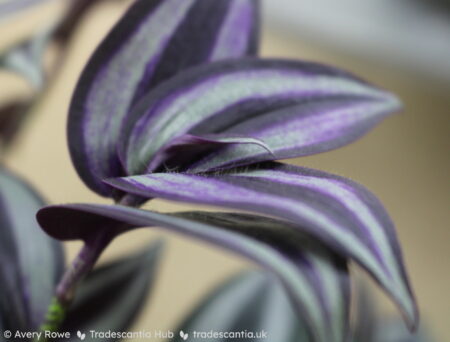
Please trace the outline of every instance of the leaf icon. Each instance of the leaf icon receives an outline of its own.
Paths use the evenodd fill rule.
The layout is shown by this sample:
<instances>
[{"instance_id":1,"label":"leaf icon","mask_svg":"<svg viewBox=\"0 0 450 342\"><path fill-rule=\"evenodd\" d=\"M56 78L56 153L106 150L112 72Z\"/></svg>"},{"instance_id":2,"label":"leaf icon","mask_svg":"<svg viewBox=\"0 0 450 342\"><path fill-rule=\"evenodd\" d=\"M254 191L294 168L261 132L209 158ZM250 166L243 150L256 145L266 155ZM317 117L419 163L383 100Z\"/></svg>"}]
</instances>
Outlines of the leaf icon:
<instances>
[{"instance_id":1,"label":"leaf icon","mask_svg":"<svg viewBox=\"0 0 450 342\"><path fill-rule=\"evenodd\" d=\"M180 334L179 332L181 338L185 341L188 339L188 333L186 333L182 330L181 329Z\"/></svg>"},{"instance_id":2,"label":"leaf icon","mask_svg":"<svg viewBox=\"0 0 450 342\"><path fill-rule=\"evenodd\" d=\"M83 341L86 337L86 334L84 333L80 333L82 332L78 330L77 333L77 337Z\"/></svg>"}]
</instances>

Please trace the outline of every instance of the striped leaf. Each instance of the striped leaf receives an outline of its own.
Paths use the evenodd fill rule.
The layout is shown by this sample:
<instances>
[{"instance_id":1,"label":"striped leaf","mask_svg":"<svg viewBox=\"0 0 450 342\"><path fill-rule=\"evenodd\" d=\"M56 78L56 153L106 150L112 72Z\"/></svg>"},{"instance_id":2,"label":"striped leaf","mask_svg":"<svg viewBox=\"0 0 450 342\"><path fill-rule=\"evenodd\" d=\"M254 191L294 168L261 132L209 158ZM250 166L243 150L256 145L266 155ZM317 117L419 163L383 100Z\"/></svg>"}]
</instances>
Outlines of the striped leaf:
<instances>
[{"instance_id":1,"label":"striped leaf","mask_svg":"<svg viewBox=\"0 0 450 342\"><path fill-rule=\"evenodd\" d=\"M121 175L122 169L116 151L122 120L135 102L149 89L185 68L207 62L256 53L258 38L258 19L257 0L152 0L137 0L100 45L88 63L81 76L72 99L69 116L68 129L70 152L76 168L84 182L93 190L105 196L111 196L111 189L101 181L102 178Z\"/></svg>"},{"instance_id":2,"label":"striped leaf","mask_svg":"<svg viewBox=\"0 0 450 342\"><path fill-rule=\"evenodd\" d=\"M99 234L99 227L110 230L117 234L138 227L157 226L206 241L239 254L252 260L277 275L290 297L295 309L304 320L314 341L324 342L335 341L344 341L348 332L349 284L345 261L321 245L298 232L289 223L252 215L223 213L189 212L170 214L164 214L121 206L91 205L79 204L77 205L53 206L42 209L38 214L38 221L46 232L57 239L87 239L89 235Z\"/></svg>"},{"instance_id":3,"label":"striped leaf","mask_svg":"<svg viewBox=\"0 0 450 342\"><path fill-rule=\"evenodd\" d=\"M353 259L366 269L394 300L402 310L410 326L414 326L418 318L416 305L408 281L394 227L382 204L367 189L349 180L319 171L275 163L268 163L245 169L237 169L221 174L207 174L169 173L151 174L118 179L112 179L107 182L118 189L135 195L196 203L250 211L282 218L296 224L297 228L308 233L324 242L330 247Z\"/></svg>"},{"instance_id":4,"label":"striped leaf","mask_svg":"<svg viewBox=\"0 0 450 342\"><path fill-rule=\"evenodd\" d=\"M223 148L191 168L196 172L263 161L290 158L317 153L337 148L359 138L383 118L399 108L399 102L392 94L376 88L340 70L312 63L282 60L268 60L245 58L238 61L223 61L185 71L151 91L136 105L125 121L118 150L128 175L147 173L155 170L154 159L160 149L166 148L175 139L187 133L195 135L224 133L255 138L265 143L273 153L256 145L236 144Z\"/></svg>"},{"instance_id":5,"label":"striped leaf","mask_svg":"<svg viewBox=\"0 0 450 342\"><path fill-rule=\"evenodd\" d=\"M241 341L248 340L257 340L291 342L310 342L304 324L294 312L287 296L284 290L276 279L266 272L252 271L237 275L207 295L187 317L176 331L183 331L192 336L193 331L200 332L240 332L245 331L255 333L266 333L268 337L260 336L256 338L242 338ZM224 337L213 340L219 342L225 342L230 340ZM179 335L172 340L178 342L184 341Z\"/></svg>"},{"instance_id":6,"label":"striped leaf","mask_svg":"<svg viewBox=\"0 0 450 342\"><path fill-rule=\"evenodd\" d=\"M3 169L0 169L0 286L0 307L1 315L5 321L5 327L11 330L16 329L25 330L38 327L43 320L48 306L51 301L56 283L63 271L64 259L61 244L44 234L35 220L35 212L44 205L43 200L24 182Z\"/></svg>"}]
</instances>

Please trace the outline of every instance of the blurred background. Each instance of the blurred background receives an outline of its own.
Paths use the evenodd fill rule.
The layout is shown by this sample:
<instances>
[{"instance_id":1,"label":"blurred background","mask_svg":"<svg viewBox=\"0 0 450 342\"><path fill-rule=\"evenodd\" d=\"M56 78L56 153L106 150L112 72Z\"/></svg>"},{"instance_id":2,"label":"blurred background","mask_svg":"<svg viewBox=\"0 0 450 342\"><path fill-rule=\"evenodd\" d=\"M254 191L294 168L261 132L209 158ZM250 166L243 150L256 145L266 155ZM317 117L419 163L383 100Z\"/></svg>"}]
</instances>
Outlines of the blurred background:
<instances>
[{"instance_id":1,"label":"blurred background","mask_svg":"<svg viewBox=\"0 0 450 342\"><path fill-rule=\"evenodd\" d=\"M397 94L405 104L403 112L388 119L361 140L341 149L320 155L288 161L295 164L317 168L351 178L366 185L383 201L397 226L411 280L421 308L422 324L426 325L437 341L450 341L450 300L448 293L450 286L450 176L450 5L445 1L397 0L341 0L274 0L265 2L262 55L319 61L346 69ZM66 145L66 116L71 95L80 72L94 48L129 4L130 0L108 0L98 2L86 16L70 41L63 57L58 59L58 46L51 46L44 59L49 66L59 62L59 71L51 80L45 93L32 108L32 114L24 124L17 139L7 153L0 155L6 165L29 180L52 203L85 202L108 203L85 188L73 169ZM137 249L157 237L167 237L168 244L153 294L135 329L171 329L206 292L239 270L254 267L229 253L156 229L128 233L118 239L110 246L101 260L109 260ZM8 0L2 0L7 4L0 16L0 52L46 25L50 26L53 20L65 9L66 1L47 0L43 5L35 6L38 1L22 0L25 10L17 15L7 16ZM15 100L27 100L34 90L28 83L13 73L0 70L0 108ZM157 200L146 207L164 211L188 207ZM68 259L72 258L81 246L75 242L67 244ZM393 307L381 293L377 293L385 311L394 311ZM38 85L42 80L37 73L32 84Z\"/></svg>"}]
</instances>

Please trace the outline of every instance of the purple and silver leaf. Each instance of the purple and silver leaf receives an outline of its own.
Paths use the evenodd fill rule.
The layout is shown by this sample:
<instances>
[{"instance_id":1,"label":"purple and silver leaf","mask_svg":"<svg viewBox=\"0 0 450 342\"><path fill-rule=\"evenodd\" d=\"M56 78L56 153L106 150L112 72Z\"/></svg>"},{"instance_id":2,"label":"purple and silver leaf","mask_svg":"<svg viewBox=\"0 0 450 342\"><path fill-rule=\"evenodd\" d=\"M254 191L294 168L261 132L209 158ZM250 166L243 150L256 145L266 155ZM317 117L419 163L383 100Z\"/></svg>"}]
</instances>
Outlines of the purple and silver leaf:
<instances>
[{"instance_id":1,"label":"purple and silver leaf","mask_svg":"<svg viewBox=\"0 0 450 342\"><path fill-rule=\"evenodd\" d=\"M347 98L320 100L316 102L306 103L272 112L267 113L238 124L226 130L227 133L257 139L263 142L270 149L270 153L256 146L238 144L227 146L222 149L211 152L188 168L189 172L202 172L242 166L272 160L287 159L319 153L341 147L358 139L398 107L395 99L384 99L352 98Z\"/></svg>"},{"instance_id":2,"label":"purple and silver leaf","mask_svg":"<svg viewBox=\"0 0 450 342\"><path fill-rule=\"evenodd\" d=\"M76 239L88 240L90 236L109 229L116 234L140 227L156 226L168 229L181 234L200 239L231 251L248 258L277 275L291 299L294 307L302 319L306 322L313 340L319 342L344 341L348 334L349 320L349 281L345 260L313 240L296 231L292 224L264 217L245 214L198 212L185 212L170 214L165 214L121 206L74 204L73 205L51 206L38 211L38 220L44 230L52 236L61 240Z\"/></svg>"},{"instance_id":3,"label":"purple and silver leaf","mask_svg":"<svg viewBox=\"0 0 450 342\"><path fill-rule=\"evenodd\" d=\"M100 180L104 178L123 175L123 171L116 152L119 134L122 128L122 120L136 101L151 88L185 68L196 65L226 58L233 58L256 53L258 43L258 0L252 0L153 0L137 0L100 45L84 69L73 96L69 114L68 129L69 147L74 164L80 176L91 189L105 196L111 196L111 189Z\"/></svg>"},{"instance_id":4,"label":"purple and silver leaf","mask_svg":"<svg viewBox=\"0 0 450 342\"><path fill-rule=\"evenodd\" d=\"M414 328L418 319L417 307L408 280L394 226L382 205L375 196L362 186L350 180L319 171L276 163L267 163L248 168L231 170L225 173L196 174L182 173L157 173L109 180L108 183L118 189L135 195L216 206L250 211L281 218L295 224L298 229L315 237L335 250L354 260L367 270L395 301L402 311L409 326Z\"/></svg>"},{"instance_id":5,"label":"purple and silver leaf","mask_svg":"<svg viewBox=\"0 0 450 342\"><path fill-rule=\"evenodd\" d=\"M159 150L175 139L185 134L197 135L227 133L262 140L273 153L269 153L257 146L243 145L230 146L197 165L194 170L201 170L239 164L249 164L254 162L302 156L326 151L342 146L359 138L383 118L399 108L399 101L392 94L372 86L341 70L313 63L296 61L244 58L237 61L222 61L184 71L151 91L136 105L124 121L119 147L119 154L128 175L154 172L154 159Z\"/></svg>"},{"instance_id":6,"label":"purple and silver leaf","mask_svg":"<svg viewBox=\"0 0 450 342\"><path fill-rule=\"evenodd\" d=\"M6 328L11 330L37 328L42 322L53 295L56 283L62 273L64 266L64 257L61 244L44 234L36 221L35 216L36 211L44 206L44 202L36 192L20 179L3 169L0 169L0 276L1 282L0 289L1 315L5 321Z\"/></svg>"}]
</instances>

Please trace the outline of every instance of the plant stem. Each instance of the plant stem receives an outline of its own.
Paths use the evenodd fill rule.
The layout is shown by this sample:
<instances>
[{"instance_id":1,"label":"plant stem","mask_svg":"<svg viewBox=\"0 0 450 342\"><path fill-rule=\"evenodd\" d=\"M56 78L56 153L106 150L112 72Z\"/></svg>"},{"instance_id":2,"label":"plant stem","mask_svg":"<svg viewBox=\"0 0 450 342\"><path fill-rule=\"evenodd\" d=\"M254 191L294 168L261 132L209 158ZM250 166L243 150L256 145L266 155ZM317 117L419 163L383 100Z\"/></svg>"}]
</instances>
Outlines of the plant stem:
<instances>
[{"instance_id":1,"label":"plant stem","mask_svg":"<svg viewBox=\"0 0 450 342\"><path fill-rule=\"evenodd\" d=\"M111 240L110 234L100 234L96 239L85 243L85 244L77 256L73 261L71 265L66 271L58 285L56 291L56 299L61 303L67 305L72 301L76 288L79 283L92 269L101 254Z\"/></svg>"},{"instance_id":2,"label":"plant stem","mask_svg":"<svg viewBox=\"0 0 450 342\"><path fill-rule=\"evenodd\" d=\"M95 239L87 241L76 257L66 271L57 286L55 295L46 315L44 324L40 328L41 332L48 331L57 331L65 318L67 311L74 297L78 285L83 278L91 271L102 252L108 245L114 237L107 232L98 235Z\"/></svg>"},{"instance_id":3,"label":"plant stem","mask_svg":"<svg viewBox=\"0 0 450 342\"><path fill-rule=\"evenodd\" d=\"M115 237L110 231L105 230L91 240L87 240L77 256L72 262L68 269L66 270L57 286L55 295L49 307L45 318L45 322L40 327L40 332L51 331L58 331L64 320L68 309L75 295L76 290L79 284L83 279L93 268L99 257L104 250ZM133 207L142 204L144 200L137 196L129 195L124 195L116 204ZM44 342L47 340L45 337L38 342Z\"/></svg>"}]
</instances>

